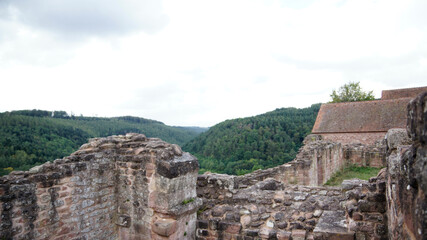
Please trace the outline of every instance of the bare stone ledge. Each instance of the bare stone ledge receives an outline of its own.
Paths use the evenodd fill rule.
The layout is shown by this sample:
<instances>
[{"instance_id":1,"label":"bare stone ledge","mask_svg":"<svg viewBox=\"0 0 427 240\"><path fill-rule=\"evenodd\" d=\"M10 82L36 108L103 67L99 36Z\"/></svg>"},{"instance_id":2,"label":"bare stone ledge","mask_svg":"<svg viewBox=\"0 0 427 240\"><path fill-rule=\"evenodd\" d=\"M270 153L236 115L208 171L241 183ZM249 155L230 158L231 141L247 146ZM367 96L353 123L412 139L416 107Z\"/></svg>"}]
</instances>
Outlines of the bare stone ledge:
<instances>
[{"instance_id":1,"label":"bare stone ledge","mask_svg":"<svg viewBox=\"0 0 427 240\"><path fill-rule=\"evenodd\" d=\"M348 231L346 222L345 213L344 211L324 211L320 218L318 223L313 231L314 235L314 239L327 239L354 240L355 233L351 231Z\"/></svg>"}]
</instances>

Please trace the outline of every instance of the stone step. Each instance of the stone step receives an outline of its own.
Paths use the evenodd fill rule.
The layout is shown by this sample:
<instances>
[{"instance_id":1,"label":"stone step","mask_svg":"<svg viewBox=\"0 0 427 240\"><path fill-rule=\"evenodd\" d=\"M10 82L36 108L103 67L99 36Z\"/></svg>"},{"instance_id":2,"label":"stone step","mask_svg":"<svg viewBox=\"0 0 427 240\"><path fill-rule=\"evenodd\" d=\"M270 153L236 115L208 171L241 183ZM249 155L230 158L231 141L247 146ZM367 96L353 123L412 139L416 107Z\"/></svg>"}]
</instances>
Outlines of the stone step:
<instances>
[{"instance_id":1,"label":"stone step","mask_svg":"<svg viewBox=\"0 0 427 240\"><path fill-rule=\"evenodd\" d=\"M317 240L355 240L355 233L348 230L346 222L345 211L324 211L317 224L313 231L314 239Z\"/></svg>"}]
</instances>

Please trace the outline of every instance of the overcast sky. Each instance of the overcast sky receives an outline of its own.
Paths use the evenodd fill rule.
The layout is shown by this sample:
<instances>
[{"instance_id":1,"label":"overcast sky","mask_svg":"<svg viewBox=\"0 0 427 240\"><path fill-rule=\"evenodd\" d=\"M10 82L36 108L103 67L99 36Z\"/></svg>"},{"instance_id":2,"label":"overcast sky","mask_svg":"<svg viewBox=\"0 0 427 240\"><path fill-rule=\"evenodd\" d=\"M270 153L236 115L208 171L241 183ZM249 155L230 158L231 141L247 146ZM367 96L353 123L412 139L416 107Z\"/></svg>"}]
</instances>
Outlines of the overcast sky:
<instances>
[{"instance_id":1,"label":"overcast sky","mask_svg":"<svg viewBox=\"0 0 427 240\"><path fill-rule=\"evenodd\" d=\"M251 116L283 107L307 107L314 103L329 101L331 91L350 81L359 81L364 90L373 90L376 97L381 97L381 89L427 86L427 0L419 0L201 0L0 0L0 112L25 109L62 110L78 115L106 117L128 115L158 120L170 125L207 127L228 119Z\"/></svg>"}]
</instances>

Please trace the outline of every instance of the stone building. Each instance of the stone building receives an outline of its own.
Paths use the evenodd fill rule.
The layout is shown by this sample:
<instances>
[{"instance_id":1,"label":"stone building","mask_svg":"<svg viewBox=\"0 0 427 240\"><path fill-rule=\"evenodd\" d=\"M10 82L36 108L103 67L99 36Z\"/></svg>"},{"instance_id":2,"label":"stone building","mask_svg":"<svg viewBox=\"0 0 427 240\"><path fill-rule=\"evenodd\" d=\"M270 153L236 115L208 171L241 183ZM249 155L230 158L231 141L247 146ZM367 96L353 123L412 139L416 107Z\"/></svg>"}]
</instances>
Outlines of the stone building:
<instances>
[{"instance_id":1,"label":"stone building","mask_svg":"<svg viewBox=\"0 0 427 240\"><path fill-rule=\"evenodd\" d=\"M407 116L407 106L411 99L415 98L420 93L427 91L427 87L389 90L382 91L382 96L380 100L354 102L332 103L322 104L312 131L313 134L321 135L323 139L344 144L350 144L359 143L365 145L373 145L378 142L383 140L388 130L394 128L406 128Z\"/></svg>"}]
</instances>

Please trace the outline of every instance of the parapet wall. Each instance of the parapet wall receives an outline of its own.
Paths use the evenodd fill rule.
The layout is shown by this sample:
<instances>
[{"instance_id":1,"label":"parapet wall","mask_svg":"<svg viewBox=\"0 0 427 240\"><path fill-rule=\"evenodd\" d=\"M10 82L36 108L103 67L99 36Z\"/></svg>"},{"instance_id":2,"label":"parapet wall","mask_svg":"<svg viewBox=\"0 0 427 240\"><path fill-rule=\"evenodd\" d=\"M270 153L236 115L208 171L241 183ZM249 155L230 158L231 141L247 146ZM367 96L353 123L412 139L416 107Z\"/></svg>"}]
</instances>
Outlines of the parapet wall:
<instances>
[{"instance_id":1,"label":"parapet wall","mask_svg":"<svg viewBox=\"0 0 427 240\"><path fill-rule=\"evenodd\" d=\"M196 212L202 201L196 197L196 181L198 169L197 159L187 153L183 153L177 145L172 145L157 139L148 139L143 135L129 134L125 136L116 136L92 140L70 156L52 163L47 163L25 172L13 172L7 176L0 178L0 200L1 206L0 239L53 239L57 240L108 239L182 239L195 237Z\"/></svg>"}]
</instances>

